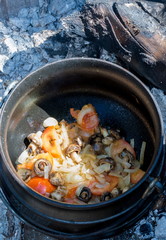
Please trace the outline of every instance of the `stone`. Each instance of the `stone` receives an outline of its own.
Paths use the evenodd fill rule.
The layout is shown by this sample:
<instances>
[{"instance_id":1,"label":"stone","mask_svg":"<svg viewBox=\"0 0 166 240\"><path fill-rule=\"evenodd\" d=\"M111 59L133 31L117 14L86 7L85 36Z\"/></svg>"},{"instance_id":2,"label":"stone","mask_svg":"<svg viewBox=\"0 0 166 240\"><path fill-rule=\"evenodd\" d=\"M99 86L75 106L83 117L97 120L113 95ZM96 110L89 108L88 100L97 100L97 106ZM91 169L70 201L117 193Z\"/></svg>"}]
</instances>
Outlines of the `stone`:
<instances>
[{"instance_id":1,"label":"stone","mask_svg":"<svg viewBox=\"0 0 166 240\"><path fill-rule=\"evenodd\" d=\"M56 17L60 17L65 15L70 12L76 8L76 5L75 1L70 1L66 0L60 1L62 0L50 0L50 3L48 9L52 15Z\"/></svg>"},{"instance_id":2,"label":"stone","mask_svg":"<svg viewBox=\"0 0 166 240\"><path fill-rule=\"evenodd\" d=\"M18 13L18 18L27 18L29 13L29 9L27 8L22 8Z\"/></svg>"},{"instance_id":3,"label":"stone","mask_svg":"<svg viewBox=\"0 0 166 240\"><path fill-rule=\"evenodd\" d=\"M25 31L29 25L30 23L28 18L22 18L12 17L14 18L10 18L9 21L10 24L18 28L20 28L20 29Z\"/></svg>"},{"instance_id":4,"label":"stone","mask_svg":"<svg viewBox=\"0 0 166 240\"><path fill-rule=\"evenodd\" d=\"M13 37L7 36L4 41L5 44L8 48L10 53L13 54L15 52L17 52L17 47L13 39L11 38Z\"/></svg>"},{"instance_id":5,"label":"stone","mask_svg":"<svg viewBox=\"0 0 166 240\"><path fill-rule=\"evenodd\" d=\"M157 225L155 228L155 235L157 239L161 240L165 240L166 238L166 216L163 216L158 220Z\"/></svg>"}]
</instances>

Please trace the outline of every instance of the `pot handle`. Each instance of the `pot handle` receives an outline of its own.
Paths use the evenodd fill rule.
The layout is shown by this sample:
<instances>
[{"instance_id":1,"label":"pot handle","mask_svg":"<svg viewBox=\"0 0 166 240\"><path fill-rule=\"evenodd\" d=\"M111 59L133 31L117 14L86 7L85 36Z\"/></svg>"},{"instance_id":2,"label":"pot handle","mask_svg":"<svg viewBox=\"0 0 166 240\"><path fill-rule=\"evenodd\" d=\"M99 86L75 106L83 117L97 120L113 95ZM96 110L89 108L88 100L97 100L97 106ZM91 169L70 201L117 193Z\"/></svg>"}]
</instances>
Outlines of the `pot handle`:
<instances>
[{"instance_id":1,"label":"pot handle","mask_svg":"<svg viewBox=\"0 0 166 240\"><path fill-rule=\"evenodd\" d=\"M163 193L164 189L164 186L163 185L160 181L159 177L154 178L150 177L149 180L150 180L150 184L149 185L145 191L142 196L142 199L145 199L156 189L159 194Z\"/></svg>"}]
</instances>

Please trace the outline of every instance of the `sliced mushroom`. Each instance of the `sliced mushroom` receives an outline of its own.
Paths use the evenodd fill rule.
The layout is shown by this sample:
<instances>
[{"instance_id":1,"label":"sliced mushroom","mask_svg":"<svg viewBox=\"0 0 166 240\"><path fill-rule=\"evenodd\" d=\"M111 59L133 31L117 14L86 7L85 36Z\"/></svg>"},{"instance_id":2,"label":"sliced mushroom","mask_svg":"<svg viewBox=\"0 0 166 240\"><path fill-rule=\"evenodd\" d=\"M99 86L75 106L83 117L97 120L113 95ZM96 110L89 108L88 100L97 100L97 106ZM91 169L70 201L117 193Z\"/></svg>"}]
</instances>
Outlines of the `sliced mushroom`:
<instances>
[{"instance_id":1,"label":"sliced mushroom","mask_svg":"<svg viewBox=\"0 0 166 240\"><path fill-rule=\"evenodd\" d=\"M61 173L56 172L52 172L50 175L50 179L49 179L51 183L52 184L56 186L60 186L64 185L65 182L63 178L63 174Z\"/></svg>"},{"instance_id":2,"label":"sliced mushroom","mask_svg":"<svg viewBox=\"0 0 166 240\"><path fill-rule=\"evenodd\" d=\"M102 141L103 137L100 133L95 133L97 134L94 134L90 137L89 142L92 146L94 150L95 153L98 154L102 154L103 152L103 145Z\"/></svg>"},{"instance_id":3,"label":"sliced mushroom","mask_svg":"<svg viewBox=\"0 0 166 240\"><path fill-rule=\"evenodd\" d=\"M102 202L107 201L113 198L113 196L110 192L107 192L103 193L103 194L100 198L101 203Z\"/></svg>"},{"instance_id":4,"label":"sliced mushroom","mask_svg":"<svg viewBox=\"0 0 166 240\"><path fill-rule=\"evenodd\" d=\"M104 163L109 163L110 165L110 170L114 170L116 165L115 161L110 157L107 157L99 159L99 165L106 164Z\"/></svg>"},{"instance_id":5,"label":"sliced mushroom","mask_svg":"<svg viewBox=\"0 0 166 240\"><path fill-rule=\"evenodd\" d=\"M29 134L27 138L28 138L28 140L33 142L34 143L38 146L41 147L42 145L42 137L41 139L42 132L40 131L36 132L38 133L33 133Z\"/></svg>"},{"instance_id":6,"label":"sliced mushroom","mask_svg":"<svg viewBox=\"0 0 166 240\"><path fill-rule=\"evenodd\" d=\"M44 150L41 150L43 149L35 144L36 143L31 142L28 147L27 149L29 156L35 156L36 155L44 152Z\"/></svg>"},{"instance_id":7,"label":"sliced mushroom","mask_svg":"<svg viewBox=\"0 0 166 240\"><path fill-rule=\"evenodd\" d=\"M122 165L126 168L133 168L135 164L135 158L131 152L126 149L124 149L119 155L120 158L123 159L124 163Z\"/></svg>"},{"instance_id":8,"label":"sliced mushroom","mask_svg":"<svg viewBox=\"0 0 166 240\"><path fill-rule=\"evenodd\" d=\"M120 189L116 188L114 188L111 192L111 193L114 198L120 195Z\"/></svg>"},{"instance_id":9,"label":"sliced mushroom","mask_svg":"<svg viewBox=\"0 0 166 240\"><path fill-rule=\"evenodd\" d=\"M81 158L79 155L80 151L81 151L81 147L77 144L70 144L67 148L66 150L66 154L67 156L73 158L71 159L78 163L83 160Z\"/></svg>"},{"instance_id":10,"label":"sliced mushroom","mask_svg":"<svg viewBox=\"0 0 166 240\"><path fill-rule=\"evenodd\" d=\"M120 130L115 130L111 129L110 132L109 136L113 138L115 140L119 140L121 138L120 134Z\"/></svg>"},{"instance_id":11,"label":"sliced mushroom","mask_svg":"<svg viewBox=\"0 0 166 240\"><path fill-rule=\"evenodd\" d=\"M48 175L49 173L50 172L52 167L51 163L47 160L43 158L42 158L38 160L37 160L34 165L34 170L36 174L40 177L43 177L44 175L45 168L47 169Z\"/></svg>"},{"instance_id":12,"label":"sliced mushroom","mask_svg":"<svg viewBox=\"0 0 166 240\"><path fill-rule=\"evenodd\" d=\"M91 190L87 187L79 187L81 188L77 189L76 194L77 198L82 201L86 203L88 203L92 196Z\"/></svg>"},{"instance_id":13,"label":"sliced mushroom","mask_svg":"<svg viewBox=\"0 0 166 240\"><path fill-rule=\"evenodd\" d=\"M32 172L31 170L22 168L23 169L19 169L17 172L19 176L22 180L26 182L30 180Z\"/></svg>"},{"instance_id":14,"label":"sliced mushroom","mask_svg":"<svg viewBox=\"0 0 166 240\"><path fill-rule=\"evenodd\" d=\"M107 146L109 146L114 140L112 137L108 136L106 137L102 140L102 143Z\"/></svg>"}]
</instances>

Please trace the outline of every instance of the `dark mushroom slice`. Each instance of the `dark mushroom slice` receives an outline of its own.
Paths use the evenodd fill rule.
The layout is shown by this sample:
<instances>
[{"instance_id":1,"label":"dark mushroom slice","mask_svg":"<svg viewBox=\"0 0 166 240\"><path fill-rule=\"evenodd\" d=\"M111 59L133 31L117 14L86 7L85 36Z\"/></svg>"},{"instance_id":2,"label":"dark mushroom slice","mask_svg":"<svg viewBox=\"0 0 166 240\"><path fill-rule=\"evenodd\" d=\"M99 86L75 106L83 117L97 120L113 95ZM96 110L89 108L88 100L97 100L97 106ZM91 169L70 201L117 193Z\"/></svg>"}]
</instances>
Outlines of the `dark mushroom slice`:
<instances>
[{"instance_id":1,"label":"dark mushroom slice","mask_svg":"<svg viewBox=\"0 0 166 240\"><path fill-rule=\"evenodd\" d=\"M50 178L49 179L51 183L52 184L56 186L63 186L65 182L63 178L63 174L61 173L56 172L52 172L50 175Z\"/></svg>"},{"instance_id":2,"label":"dark mushroom slice","mask_svg":"<svg viewBox=\"0 0 166 240\"><path fill-rule=\"evenodd\" d=\"M44 171L45 167L48 167L47 172L48 170L48 174L50 172L52 167L51 163L47 160L43 158L40 159L39 159L35 162L34 166L34 170L36 174L40 177L43 177L44 175Z\"/></svg>"},{"instance_id":3,"label":"dark mushroom slice","mask_svg":"<svg viewBox=\"0 0 166 240\"><path fill-rule=\"evenodd\" d=\"M96 154L102 154L104 149L103 146L103 145L102 141L103 137L100 133L95 133L97 134L94 134L90 137L89 142L91 146L92 144L93 149Z\"/></svg>"},{"instance_id":4,"label":"dark mushroom slice","mask_svg":"<svg viewBox=\"0 0 166 240\"><path fill-rule=\"evenodd\" d=\"M115 130L111 129L110 132L109 136L113 138L115 140L119 140L121 138L120 134L120 130Z\"/></svg>"},{"instance_id":5,"label":"dark mushroom slice","mask_svg":"<svg viewBox=\"0 0 166 240\"><path fill-rule=\"evenodd\" d=\"M78 190L76 191L76 195L79 200L84 202L87 203L88 203L92 196L91 190L87 187L82 187L80 191L80 188L78 192Z\"/></svg>"},{"instance_id":6,"label":"dark mushroom slice","mask_svg":"<svg viewBox=\"0 0 166 240\"><path fill-rule=\"evenodd\" d=\"M99 165L106 164L104 163L109 163L110 165L110 170L114 170L116 165L116 162L114 161L115 160L110 157L107 157L99 159Z\"/></svg>"},{"instance_id":7,"label":"dark mushroom slice","mask_svg":"<svg viewBox=\"0 0 166 240\"><path fill-rule=\"evenodd\" d=\"M105 192L105 194L104 192L102 196L101 194L100 201L102 202L107 201L113 198L113 195L109 192Z\"/></svg>"},{"instance_id":8,"label":"dark mushroom slice","mask_svg":"<svg viewBox=\"0 0 166 240\"><path fill-rule=\"evenodd\" d=\"M130 167L128 168L134 168L135 164L135 158L133 154L129 151L126 149L124 149L119 155L120 158L124 160L124 162L126 162L130 164Z\"/></svg>"},{"instance_id":9,"label":"dark mushroom slice","mask_svg":"<svg viewBox=\"0 0 166 240\"><path fill-rule=\"evenodd\" d=\"M111 192L111 193L114 198L120 195L121 194L121 190L118 188L114 188Z\"/></svg>"},{"instance_id":10,"label":"dark mushroom slice","mask_svg":"<svg viewBox=\"0 0 166 240\"><path fill-rule=\"evenodd\" d=\"M19 169L17 172L18 176L24 181L26 182L27 181L31 178L32 171L28 169L22 168L23 169Z\"/></svg>"},{"instance_id":11,"label":"dark mushroom slice","mask_svg":"<svg viewBox=\"0 0 166 240\"><path fill-rule=\"evenodd\" d=\"M102 141L103 144L108 146L109 145L116 140L117 140L121 139L120 132L119 130L115 130L111 129L108 136L104 137Z\"/></svg>"}]
</instances>

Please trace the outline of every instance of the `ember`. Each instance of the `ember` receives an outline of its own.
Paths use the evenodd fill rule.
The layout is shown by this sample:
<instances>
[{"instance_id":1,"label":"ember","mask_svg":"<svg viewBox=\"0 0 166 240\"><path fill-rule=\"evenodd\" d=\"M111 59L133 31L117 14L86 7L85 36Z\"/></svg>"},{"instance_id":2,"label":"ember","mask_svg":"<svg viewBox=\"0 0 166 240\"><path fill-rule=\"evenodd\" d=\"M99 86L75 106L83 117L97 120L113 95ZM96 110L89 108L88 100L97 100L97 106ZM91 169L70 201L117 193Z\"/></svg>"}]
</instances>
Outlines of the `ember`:
<instances>
[{"instance_id":1,"label":"ember","mask_svg":"<svg viewBox=\"0 0 166 240\"><path fill-rule=\"evenodd\" d=\"M91 57L103 59L112 62L116 63L128 68L135 73L141 75L140 70L132 67L133 61L131 58L133 48L126 49L122 47L120 51L118 43L113 38L110 45L110 37L101 36L100 23L97 28L90 28L85 21L86 17L85 9L88 9L88 4L99 3L108 3L110 7L119 0L101 0L89 1L82 13L82 8L86 0L77 0L73 1L67 0L61 1L51 0L49 1L39 0L39 4L35 1L36 5L32 7L19 9L19 13L9 17L6 11L5 15L8 19L0 18L0 103L3 104L12 88L23 78L31 72L48 63L61 59L72 57ZM141 29L146 35L151 34L157 31L160 36L163 40L163 45L166 49L165 42L166 32L164 24L166 23L165 4L153 1L128 1L123 0L119 6L120 13L126 13L129 19L133 21L132 30L134 35L137 36ZM111 239L135 240L148 239L158 240L162 239L166 239L166 230L165 197L164 194L155 206L159 208L150 212L149 215L142 219L133 227L117 237ZM0 199L0 239L21 239L23 231L26 239L41 239L45 240L49 238L24 224L6 208ZM153 86L154 80L146 76L149 69L144 69L142 79L148 86L151 92L157 101L161 110L163 117L165 129L166 131L166 96L163 91ZM145 51L143 56L145 61L151 68L151 64L156 67L154 57L148 59ZM157 75L166 79L166 74L165 67L163 75ZM162 64L165 64L166 55L163 54ZM163 86L162 82L154 85L161 87ZM0 11L0 16L4 17L2 11ZM143 62L138 62L141 66L142 70ZM128 21L128 28L132 27ZM122 53L124 58L119 57ZM144 49L148 46L145 44ZM138 49L133 50L138 52ZM54 238L49 237L50 240Z\"/></svg>"}]
</instances>

